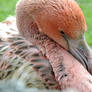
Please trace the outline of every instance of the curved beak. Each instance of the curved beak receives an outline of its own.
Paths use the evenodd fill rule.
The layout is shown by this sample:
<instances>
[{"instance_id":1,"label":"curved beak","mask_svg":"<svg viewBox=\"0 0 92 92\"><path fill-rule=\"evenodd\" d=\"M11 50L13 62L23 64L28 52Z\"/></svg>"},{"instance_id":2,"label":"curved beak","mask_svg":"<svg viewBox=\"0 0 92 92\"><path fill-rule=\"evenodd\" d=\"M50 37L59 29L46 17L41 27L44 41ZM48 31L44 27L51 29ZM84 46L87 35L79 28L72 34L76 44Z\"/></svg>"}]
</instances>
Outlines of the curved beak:
<instances>
[{"instance_id":1,"label":"curved beak","mask_svg":"<svg viewBox=\"0 0 92 92\"><path fill-rule=\"evenodd\" d=\"M63 34L61 33L64 38L67 42L68 46L68 52L72 54L72 56L73 56L85 67L88 71L89 72L92 74L92 59L91 50L90 49L85 41L84 37L82 37L78 39L73 40L68 38L63 32Z\"/></svg>"},{"instance_id":2,"label":"curved beak","mask_svg":"<svg viewBox=\"0 0 92 92\"><path fill-rule=\"evenodd\" d=\"M71 54L79 61L80 61L80 62L88 71L88 50L87 45L86 45L84 40L81 39L79 40L74 41L76 40L68 40L68 44L69 48L68 49Z\"/></svg>"},{"instance_id":3,"label":"curved beak","mask_svg":"<svg viewBox=\"0 0 92 92\"><path fill-rule=\"evenodd\" d=\"M91 74L92 72L92 56L89 48L87 44L84 39L84 37L80 38L82 39L72 40L68 39L68 49L71 54L85 67Z\"/></svg>"}]
</instances>

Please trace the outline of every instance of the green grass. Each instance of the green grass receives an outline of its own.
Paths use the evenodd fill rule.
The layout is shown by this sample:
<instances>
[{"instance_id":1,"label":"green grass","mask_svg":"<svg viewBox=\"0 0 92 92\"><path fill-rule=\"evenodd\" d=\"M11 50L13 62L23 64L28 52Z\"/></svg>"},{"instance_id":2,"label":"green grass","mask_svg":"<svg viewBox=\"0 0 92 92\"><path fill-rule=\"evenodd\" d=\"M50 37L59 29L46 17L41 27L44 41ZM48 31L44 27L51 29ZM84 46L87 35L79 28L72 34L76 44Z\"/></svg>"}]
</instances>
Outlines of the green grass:
<instances>
[{"instance_id":1,"label":"green grass","mask_svg":"<svg viewBox=\"0 0 92 92\"><path fill-rule=\"evenodd\" d=\"M87 26L87 30L85 34L85 37L88 43L88 44L92 46L92 0L75 0L78 1L79 4L84 14L86 20ZM10 15L15 15L15 8L16 2L19 0L0 0L0 21L4 20L4 19Z\"/></svg>"},{"instance_id":2,"label":"green grass","mask_svg":"<svg viewBox=\"0 0 92 92\"><path fill-rule=\"evenodd\" d=\"M16 5L15 7L17 1L19 0L0 0L0 21L4 20L4 19L10 15L14 15L15 13L15 9Z\"/></svg>"},{"instance_id":3,"label":"green grass","mask_svg":"<svg viewBox=\"0 0 92 92\"><path fill-rule=\"evenodd\" d=\"M92 46L92 0L77 0L84 14L86 21L87 26L87 30L85 34L86 42L87 40L88 44Z\"/></svg>"}]
</instances>

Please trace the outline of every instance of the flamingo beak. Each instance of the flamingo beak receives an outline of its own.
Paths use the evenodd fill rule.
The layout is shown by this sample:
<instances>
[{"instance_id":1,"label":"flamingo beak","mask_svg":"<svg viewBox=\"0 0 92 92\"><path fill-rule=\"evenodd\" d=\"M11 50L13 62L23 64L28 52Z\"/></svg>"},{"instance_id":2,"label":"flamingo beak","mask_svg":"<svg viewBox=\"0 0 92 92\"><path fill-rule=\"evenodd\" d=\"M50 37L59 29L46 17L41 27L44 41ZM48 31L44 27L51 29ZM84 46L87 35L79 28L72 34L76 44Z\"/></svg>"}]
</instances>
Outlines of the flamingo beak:
<instances>
[{"instance_id":1,"label":"flamingo beak","mask_svg":"<svg viewBox=\"0 0 92 92\"><path fill-rule=\"evenodd\" d=\"M67 42L68 46L68 52L72 54L72 56L73 56L85 67L88 71L92 73L92 56L89 48L87 44L84 39L84 37L82 37L78 39L73 40L68 38L63 32L63 35L62 35ZM90 69L91 69L91 70L90 71Z\"/></svg>"},{"instance_id":2,"label":"flamingo beak","mask_svg":"<svg viewBox=\"0 0 92 92\"><path fill-rule=\"evenodd\" d=\"M69 48L68 48L70 53L81 63L88 71L88 62L89 58L88 60L89 54L89 50L87 45L84 40L85 39L81 39L77 40L76 41L74 40L69 40L68 44Z\"/></svg>"}]
</instances>

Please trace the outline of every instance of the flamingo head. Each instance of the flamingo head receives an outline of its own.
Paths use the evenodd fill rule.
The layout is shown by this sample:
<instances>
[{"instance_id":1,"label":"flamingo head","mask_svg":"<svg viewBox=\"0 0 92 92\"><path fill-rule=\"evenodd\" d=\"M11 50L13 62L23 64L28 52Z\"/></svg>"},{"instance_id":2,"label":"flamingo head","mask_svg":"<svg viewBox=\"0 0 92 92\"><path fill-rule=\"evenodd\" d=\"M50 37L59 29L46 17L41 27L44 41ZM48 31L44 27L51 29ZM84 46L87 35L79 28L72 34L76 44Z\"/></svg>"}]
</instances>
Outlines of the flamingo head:
<instances>
[{"instance_id":1,"label":"flamingo head","mask_svg":"<svg viewBox=\"0 0 92 92\"><path fill-rule=\"evenodd\" d=\"M90 56L89 52L90 53L87 45L84 39L84 33L86 30L86 25L85 20L83 14L81 10L75 1L73 0L43 0L44 1L42 7L41 4L39 10L34 13L34 18L37 24L40 31L46 34L55 41L59 44L64 48L67 50L79 61L87 68L88 68L88 63L90 60Z\"/></svg>"},{"instance_id":2,"label":"flamingo head","mask_svg":"<svg viewBox=\"0 0 92 92\"><path fill-rule=\"evenodd\" d=\"M70 53L88 69L89 67L90 69L92 64L91 62L92 58L90 52L90 51L85 41L84 37L84 33L86 30L86 25L84 17L82 12L78 5L75 1L76 0L19 0L19 4L18 2L16 12L17 25L18 29L23 33L23 32L25 29L27 30L26 26L30 25L30 21L32 21L36 23L38 28L39 28L39 31L42 32L47 35L52 39L55 41ZM92 73L92 70L91 71Z\"/></svg>"}]
</instances>

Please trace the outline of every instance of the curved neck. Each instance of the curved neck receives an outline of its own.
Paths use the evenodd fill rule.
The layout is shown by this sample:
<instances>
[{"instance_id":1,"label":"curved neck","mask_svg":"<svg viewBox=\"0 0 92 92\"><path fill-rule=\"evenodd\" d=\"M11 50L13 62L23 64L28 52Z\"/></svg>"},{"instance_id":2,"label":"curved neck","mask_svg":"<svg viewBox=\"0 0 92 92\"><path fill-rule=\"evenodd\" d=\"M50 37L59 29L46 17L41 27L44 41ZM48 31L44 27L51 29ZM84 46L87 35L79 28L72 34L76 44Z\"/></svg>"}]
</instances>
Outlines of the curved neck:
<instances>
[{"instance_id":1,"label":"curved neck","mask_svg":"<svg viewBox=\"0 0 92 92\"><path fill-rule=\"evenodd\" d=\"M31 13L30 14L30 10L29 12L27 11L29 7L25 8L25 4L27 7L26 3L23 3L23 0L22 1L20 0L18 4L17 3L16 12L16 23L19 31L22 36L24 37L39 48L42 52L44 55L45 53L45 44L43 44L47 41L45 40L48 40L48 36L44 35L44 34L39 32L37 25L34 20Z\"/></svg>"}]
</instances>

